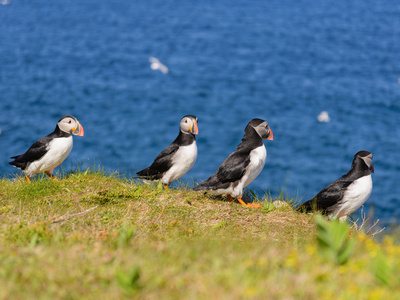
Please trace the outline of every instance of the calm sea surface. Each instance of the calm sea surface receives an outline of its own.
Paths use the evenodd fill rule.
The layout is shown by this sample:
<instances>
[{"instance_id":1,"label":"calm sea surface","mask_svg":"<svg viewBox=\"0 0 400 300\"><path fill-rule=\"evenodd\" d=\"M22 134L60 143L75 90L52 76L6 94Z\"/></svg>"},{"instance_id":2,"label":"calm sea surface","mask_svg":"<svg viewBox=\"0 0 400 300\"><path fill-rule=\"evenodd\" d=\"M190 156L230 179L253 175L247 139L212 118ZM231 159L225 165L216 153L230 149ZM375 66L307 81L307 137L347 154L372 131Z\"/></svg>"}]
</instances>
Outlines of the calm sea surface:
<instances>
[{"instance_id":1,"label":"calm sea surface","mask_svg":"<svg viewBox=\"0 0 400 300\"><path fill-rule=\"evenodd\" d=\"M374 217L388 222L400 220L400 3L396 1L295 0L249 1L230 0L214 1L123 1L119 0L43 1L1 0L0 12L0 175L10 177L22 172L8 165L10 156L23 153L37 139L51 132L61 115L71 114L77 117L85 129L85 137L75 137L72 153L62 166L65 171L76 168L77 163L87 166L100 165L108 170L131 174L149 165L158 153L177 136L179 121L184 114L194 114L199 118L198 159L194 167L183 179L189 182L207 179L240 142L246 124L254 117L267 119L274 134L274 141L266 141L268 156L264 170L249 187L256 190L268 190L276 197L280 189L303 200L311 198L322 188L348 171L354 154L361 149L374 153L375 172L373 176L374 188L366 207L374 210ZM155 56L170 69L168 74L152 70L148 58ZM332 119L327 123L318 123L317 116L325 109Z\"/></svg>"}]
</instances>

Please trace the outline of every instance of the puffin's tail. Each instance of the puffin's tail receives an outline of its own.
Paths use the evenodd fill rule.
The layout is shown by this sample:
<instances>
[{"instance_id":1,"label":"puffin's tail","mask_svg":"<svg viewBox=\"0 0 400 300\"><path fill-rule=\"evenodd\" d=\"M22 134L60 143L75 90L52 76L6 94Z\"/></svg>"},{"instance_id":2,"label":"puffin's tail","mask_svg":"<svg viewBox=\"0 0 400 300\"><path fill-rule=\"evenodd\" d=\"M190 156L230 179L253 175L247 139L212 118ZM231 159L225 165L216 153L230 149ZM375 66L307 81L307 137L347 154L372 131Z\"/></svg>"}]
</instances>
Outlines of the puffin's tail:
<instances>
[{"instance_id":1,"label":"puffin's tail","mask_svg":"<svg viewBox=\"0 0 400 300\"><path fill-rule=\"evenodd\" d=\"M207 190L207 188L202 184L204 183L200 184L193 188L194 191L198 191Z\"/></svg>"},{"instance_id":2,"label":"puffin's tail","mask_svg":"<svg viewBox=\"0 0 400 300\"><path fill-rule=\"evenodd\" d=\"M193 188L194 191L200 191L215 190L221 188L221 184L216 177L212 176L210 178Z\"/></svg>"},{"instance_id":3,"label":"puffin's tail","mask_svg":"<svg viewBox=\"0 0 400 300\"><path fill-rule=\"evenodd\" d=\"M159 173L155 173L149 168L151 167L149 167L145 169L136 173L139 176L134 177L134 179L155 180L160 179L162 176L163 175Z\"/></svg>"},{"instance_id":4,"label":"puffin's tail","mask_svg":"<svg viewBox=\"0 0 400 300\"><path fill-rule=\"evenodd\" d=\"M318 209L317 206L317 202L315 198L314 198L305 202L296 208L296 211L303 212L303 213L307 213L315 211Z\"/></svg>"},{"instance_id":5,"label":"puffin's tail","mask_svg":"<svg viewBox=\"0 0 400 300\"><path fill-rule=\"evenodd\" d=\"M23 155L16 155L18 156L14 156L10 158L15 160L11 162L9 162L9 164L14 166L22 170L26 170L25 169L27 165L27 162L26 162L22 160L21 159Z\"/></svg>"}]
</instances>

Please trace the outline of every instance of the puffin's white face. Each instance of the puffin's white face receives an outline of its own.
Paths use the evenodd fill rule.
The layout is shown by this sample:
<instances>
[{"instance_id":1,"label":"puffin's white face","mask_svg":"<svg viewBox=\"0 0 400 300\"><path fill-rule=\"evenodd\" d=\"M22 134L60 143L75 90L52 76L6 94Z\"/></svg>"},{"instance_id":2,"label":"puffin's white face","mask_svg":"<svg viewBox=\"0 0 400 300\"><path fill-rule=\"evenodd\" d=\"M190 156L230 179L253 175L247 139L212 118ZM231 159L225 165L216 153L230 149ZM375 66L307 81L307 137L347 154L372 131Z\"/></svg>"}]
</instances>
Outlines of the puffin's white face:
<instances>
[{"instance_id":1,"label":"puffin's white face","mask_svg":"<svg viewBox=\"0 0 400 300\"><path fill-rule=\"evenodd\" d=\"M198 134L197 117L193 116L185 116L181 119L180 126L180 130L184 133L191 133L195 135Z\"/></svg>"},{"instance_id":2,"label":"puffin's white face","mask_svg":"<svg viewBox=\"0 0 400 300\"><path fill-rule=\"evenodd\" d=\"M262 123L255 127L253 127L260 136L261 137L264 139L271 140L273 140L273 133L269 126L267 122L262 122Z\"/></svg>"},{"instance_id":3,"label":"puffin's white face","mask_svg":"<svg viewBox=\"0 0 400 300\"><path fill-rule=\"evenodd\" d=\"M61 131L72 134L82 136L84 135L84 130L83 128L77 119L71 116L64 116L59 120L58 125Z\"/></svg>"}]
</instances>

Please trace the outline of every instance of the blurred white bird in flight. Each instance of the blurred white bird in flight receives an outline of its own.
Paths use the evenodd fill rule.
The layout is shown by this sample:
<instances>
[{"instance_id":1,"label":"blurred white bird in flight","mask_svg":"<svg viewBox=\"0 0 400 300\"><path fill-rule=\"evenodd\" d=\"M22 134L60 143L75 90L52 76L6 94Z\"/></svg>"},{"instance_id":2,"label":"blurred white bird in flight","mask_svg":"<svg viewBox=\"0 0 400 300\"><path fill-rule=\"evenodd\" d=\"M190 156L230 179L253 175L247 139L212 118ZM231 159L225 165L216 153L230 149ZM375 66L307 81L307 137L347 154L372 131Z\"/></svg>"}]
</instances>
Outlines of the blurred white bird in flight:
<instances>
[{"instance_id":1,"label":"blurred white bird in flight","mask_svg":"<svg viewBox=\"0 0 400 300\"><path fill-rule=\"evenodd\" d=\"M163 74L167 74L169 72L168 67L161 63L158 58L153 57L149 57L149 62L151 63L150 68L153 70L160 70Z\"/></svg>"},{"instance_id":2,"label":"blurred white bird in flight","mask_svg":"<svg viewBox=\"0 0 400 300\"><path fill-rule=\"evenodd\" d=\"M319 122L329 122L330 120L330 119L329 115L327 111L322 111L318 116L317 118Z\"/></svg>"}]
</instances>

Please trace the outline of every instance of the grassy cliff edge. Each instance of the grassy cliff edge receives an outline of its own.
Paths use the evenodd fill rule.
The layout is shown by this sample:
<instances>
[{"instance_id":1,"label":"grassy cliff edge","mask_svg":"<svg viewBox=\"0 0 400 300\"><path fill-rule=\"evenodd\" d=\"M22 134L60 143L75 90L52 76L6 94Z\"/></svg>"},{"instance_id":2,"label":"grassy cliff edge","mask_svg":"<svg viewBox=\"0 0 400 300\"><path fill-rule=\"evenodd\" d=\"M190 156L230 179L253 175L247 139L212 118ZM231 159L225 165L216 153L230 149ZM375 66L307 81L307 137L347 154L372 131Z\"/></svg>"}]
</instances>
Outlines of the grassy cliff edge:
<instances>
[{"instance_id":1,"label":"grassy cliff edge","mask_svg":"<svg viewBox=\"0 0 400 300\"><path fill-rule=\"evenodd\" d=\"M397 271L400 266L400 246L388 235L380 244L364 233L346 228L337 229L328 224L317 224L313 216L294 212L290 206L275 207L266 201L260 209L247 209L238 204L182 188L165 190L97 172L83 172L69 175L57 182L42 177L29 184L22 177L13 181L6 179L0 180L0 299L40 298L45 299L119 299L123 298L154 299L380 299L400 299L400 276ZM345 231L338 239L336 232Z\"/></svg>"}]
</instances>

